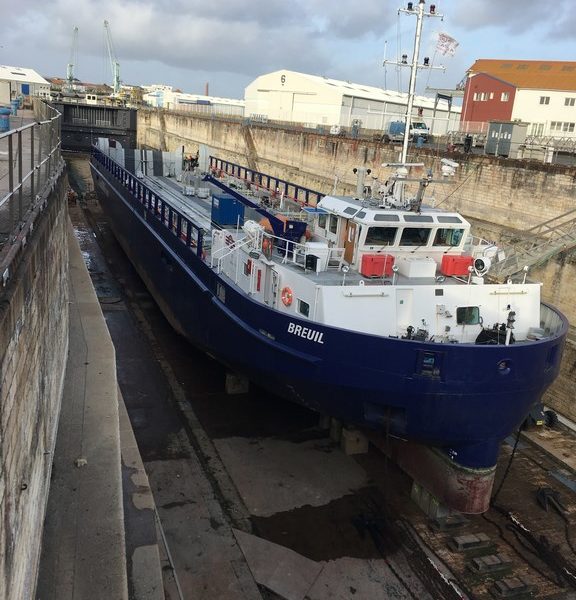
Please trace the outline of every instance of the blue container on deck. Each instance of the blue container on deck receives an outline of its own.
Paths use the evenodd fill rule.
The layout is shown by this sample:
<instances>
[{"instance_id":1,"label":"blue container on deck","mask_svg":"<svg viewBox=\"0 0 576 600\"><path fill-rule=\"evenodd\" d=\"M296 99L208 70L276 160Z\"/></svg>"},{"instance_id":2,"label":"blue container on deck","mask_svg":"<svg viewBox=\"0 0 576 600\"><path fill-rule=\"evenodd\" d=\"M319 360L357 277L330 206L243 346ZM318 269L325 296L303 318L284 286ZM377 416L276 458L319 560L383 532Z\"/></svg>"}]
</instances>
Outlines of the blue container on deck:
<instances>
[{"instance_id":1,"label":"blue container on deck","mask_svg":"<svg viewBox=\"0 0 576 600\"><path fill-rule=\"evenodd\" d=\"M244 222L244 204L232 196L224 194L220 195L214 194L212 198L211 220L219 226L226 226L230 225L235 226L239 223L240 227Z\"/></svg>"},{"instance_id":2,"label":"blue container on deck","mask_svg":"<svg viewBox=\"0 0 576 600\"><path fill-rule=\"evenodd\" d=\"M9 117L11 113L11 109L3 107L0 107L0 133L6 132L10 130L10 122Z\"/></svg>"},{"instance_id":3,"label":"blue container on deck","mask_svg":"<svg viewBox=\"0 0 576 600\"><path fill-rule=\"evenodd\" d=\"M16 117L18 108L20 108L20 102L18 99L14 99L12 100L11 101L11 114Z\"/></svg>"}]
</instances>

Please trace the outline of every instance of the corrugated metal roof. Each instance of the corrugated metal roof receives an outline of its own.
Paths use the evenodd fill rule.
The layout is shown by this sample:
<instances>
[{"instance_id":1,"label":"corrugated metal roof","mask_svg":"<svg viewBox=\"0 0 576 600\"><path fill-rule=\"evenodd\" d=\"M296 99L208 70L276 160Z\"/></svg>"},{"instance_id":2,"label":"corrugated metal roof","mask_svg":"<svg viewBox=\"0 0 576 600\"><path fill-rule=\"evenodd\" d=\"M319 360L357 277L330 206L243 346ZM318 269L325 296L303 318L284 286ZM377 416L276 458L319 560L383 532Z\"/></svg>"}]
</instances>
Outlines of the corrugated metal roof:
<instances>
[{"instance_id":1,"label":"corrugated metal roof","mask_svg":"<svg viewBox=\"0 0 576 600\"><path fill-rule=\"evenodd\" d=\"M316 82L318 84L327 84L339 88L342 93L346 95L372 100L402 104L407 104L409 94L381 88L318 76L306 74L300 74L305 77ZM434 109L434 99L423 96L415 96L415 105Z\"/></svg>"},{"instance_id":2,"label":"corrugated metal roof","mask_svg":"<svg viewBox=\"0 0 576 600\"><path fill-rule=\"evenodd\" d=\"M467 72L471 74L486 73L514 85L518 88L525 89L557 90L564 91L576 91L576 62L568 61L541 61L494 59L478 59Z\"/></svg>"},{"instance_id":3,"label":"corrugated metal roof","mask_svg":"<svg viewBox=\"0 0 576 600\"><path fill-rule=\"evenodd\" d=\"M32 83L43 84L49 86L49 82L42 77L35 71L33 69L18 67L0 65L0 80L18 81L26 83Z\"/></svg>"},{"instance_id":4,"label":"corrugated metal roof","mask_svg":"<svg viewBox=\"0 0 576 600\"><path fill-rule=\"evenodd\" d=\"M281 70L276 73L293 73L309 80L313 82L317 85L327 85L338 88L339 91L345 95L365 99L406 105L408 100L408 94L362 84L353 83L321 76L295 72L291 71ZM430 97L416 95L414 101L416 107L434 109L434 103L435 99ZM460 112L461 107L452 105L452 112ZM445 110L444 105L439 105L438 110Z\"/></svg>"}]
</instances>

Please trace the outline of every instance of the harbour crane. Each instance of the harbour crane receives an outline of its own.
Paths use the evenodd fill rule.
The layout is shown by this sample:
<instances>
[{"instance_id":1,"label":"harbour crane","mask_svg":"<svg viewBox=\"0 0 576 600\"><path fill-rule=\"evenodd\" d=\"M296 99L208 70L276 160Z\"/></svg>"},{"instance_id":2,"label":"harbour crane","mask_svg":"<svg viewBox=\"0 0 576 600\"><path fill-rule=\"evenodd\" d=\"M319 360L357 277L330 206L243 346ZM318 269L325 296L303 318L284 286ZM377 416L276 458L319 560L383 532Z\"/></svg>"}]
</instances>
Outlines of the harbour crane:
<instances>
[{"instance_id":1,"label":"harbour crane","mask_svg":"<svg viewBox=\"0 0 576 600\"><path fill-rule=\"evenodd\" d=\"M75 80L74 72L74 68L77 61L78 41L78 27L76 26L73 30L72 42L69 60L67 67L65 89L65 91L69 93L73 93L75 88L74 80Z\"/></svg>"},{"instance_id":2,"label":"harbour crane","mask_svg":"<svg viewBox=\"0 0 576 600\"><path fill-rule=\"evenodd\" d=\"M121 89L120 74L120 65L117 59L115 50L113 45L109 22L105 19L104 26L108 53L112 72L113 82L113 90L112 97L118 97Z\"/></svg>"}]
</instances>

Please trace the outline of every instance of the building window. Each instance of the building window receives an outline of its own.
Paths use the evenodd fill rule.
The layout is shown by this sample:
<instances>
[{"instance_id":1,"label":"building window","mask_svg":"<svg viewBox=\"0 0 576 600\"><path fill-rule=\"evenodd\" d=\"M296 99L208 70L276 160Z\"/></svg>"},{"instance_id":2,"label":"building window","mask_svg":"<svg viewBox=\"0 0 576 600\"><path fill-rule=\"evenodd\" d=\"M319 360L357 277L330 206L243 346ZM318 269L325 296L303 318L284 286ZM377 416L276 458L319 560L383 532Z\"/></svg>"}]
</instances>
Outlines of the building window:
<instances>
[{"instance_id":1,"label":"building window","mask_svg":"<svg viewBox=\"0 0 576 600\"><path fill-rule=\"evenodd\" d=\"M565 106L571 106L571 107L575 106L576 100L576 98L572 97L568 97L566 98L565 99Z\"/></svg>"},{"instance_id":2,"label":"building window","mask_svg":"<svg viewBox=\"0 0 576 600\"><path fill-rule=\"evenodd\" d=\"M490 97L490 100L494 99L494 92L490 92L489 99Z\"/></svg>"},{"instance_id":3,"label":"building window","mask_svg":"<svg viewBox=\"0 0 576 600\"><path fill-rule=\"evenodd\" d=\"M509 100L509 92L502 92L501 95L501 101L504 102L508 102Z\"/></svg>"},{"instance_id":4,"label":"building window","mask_svg":"<svg viewBox=\"0 0 576 600\"><path fill-rule=\"evenodd\" d=\"M542 136L543 134L544 128L544 124L542 123L533 123L531 126L531 135L538 136Z\"/></svg>"},{"instance_id":5,"label":"building window","mask_svg":"<svg viewBox=\"0 0 576 600\"><path fill-rule=\"evenodd\" d=\"M473 96L473 101L478 101L479 99L479 93L475 92Z\"/></svg>"},{"instance_id":6,"label":"building window","mask_svg":"<svg viewBox=\"0 0 576 600\"><path fill-rule=\"evenodd\" d=\"M564 122L552 121L550 125L551 132L564 132L573 133L575 130L575 122Z\"/></svg>"},{"instance_id":7,"label":"building window","mask_svg":"<svg viewBox=\"0 0 576 600\"><path fill-rule=\"evenodd\" d=\"M546 96L541 96L540 99L540 104L543 105L549 105L550 101L550 97Z\"/></svg>"}]
</instances>

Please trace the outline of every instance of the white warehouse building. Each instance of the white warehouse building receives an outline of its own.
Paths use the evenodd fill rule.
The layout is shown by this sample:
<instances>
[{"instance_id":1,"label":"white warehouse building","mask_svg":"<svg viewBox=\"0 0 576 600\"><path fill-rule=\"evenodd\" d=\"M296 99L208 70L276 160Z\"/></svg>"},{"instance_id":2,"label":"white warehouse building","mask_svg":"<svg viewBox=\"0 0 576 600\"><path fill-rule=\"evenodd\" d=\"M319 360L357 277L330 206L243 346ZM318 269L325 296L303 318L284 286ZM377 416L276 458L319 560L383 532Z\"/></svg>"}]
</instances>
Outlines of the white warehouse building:
<instances>
[{"instance_id":1,"label":"white warehouse building","mask_svg":"<svg viewBox=\"0 0 576 600\"><path fill-rule=\"evenodd\" d=\"M155 84L150 86L143 86L146 92L143 96L143 101L150 106L160 108L171 110L190 111L239 117L244 116L244 100L215 97L203 95L182 93L174 90L173 86L159 85Z\"/></svg>"},{"instance_id":2,"label":"white warehouse building","mask_svg":"<svg viewBox=\"0 0 576 600\"><path fill-rule=\"evenodd\" d=\"M25 98L32 96L49 97L50 91L50 83L42 77L33 69L0 65L0 104L10 104L11 99L21 96Z\"/></svg>"},{"instance_id":3,"label":"white warehouse building","mask_svg":"<svg viewBox=\"0 0 576 600\"><path fill-rule=\"evenodd\" d=\"M245 116L256 119L266 119L300 123L317 126L340 126L349 127L356 124L362 128L384 131L390 121L402 119L406 112L407 94L370 86L285 70L280 70L259 77L245 88ZM425 121L431 129L432 134L440 135L459 127L461 107L449 105L445 99L436 104L434 98L415 96L413 117Z\"/></svg>"}]
</instances>

